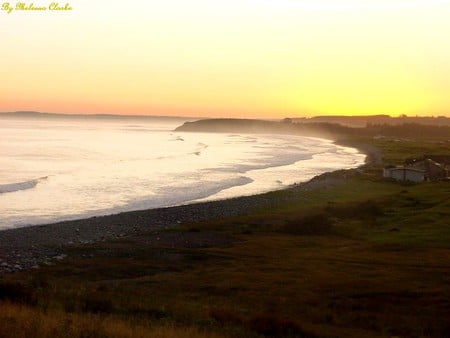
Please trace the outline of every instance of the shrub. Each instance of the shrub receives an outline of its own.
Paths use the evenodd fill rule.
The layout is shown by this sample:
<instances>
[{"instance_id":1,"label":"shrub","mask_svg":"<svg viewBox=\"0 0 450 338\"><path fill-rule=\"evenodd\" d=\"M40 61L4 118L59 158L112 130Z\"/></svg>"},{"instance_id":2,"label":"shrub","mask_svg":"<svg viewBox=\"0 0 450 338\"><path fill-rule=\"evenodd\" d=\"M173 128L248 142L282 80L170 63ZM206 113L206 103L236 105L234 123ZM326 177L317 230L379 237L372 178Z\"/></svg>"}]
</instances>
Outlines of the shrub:
<instances>
[{"instance_id":1,"label":"shrub","mask_svg":"<svg viewBox=\"0 0 450 338\"><path fill-rule=\"evenodd\" d=\"M92 295L89 297L87 297L82 301L81 306L81 310L84 312L88 312L97 314L102 313L111 313L114 311L114 307L110 299L104 298L102 298L96 295Z\"/></svg>"},{"instance_id":2,"label":"shrub","mask_svg":"<svg viewBox=\"0 0 450 338\"><path fill-rule=\"evenodd\" d=\"M312 338L317 336L310 333L305 332L297 323L291 320L287 319L282 319L272 315L260 315L251 318L247 320L246 326L253 331L257 332L259 334L270 337L297 337Z\"/></svg>"},{"instance_id":3,"label":"shrub","mask_svg":"<svg viewBox=\"0 0 450 338\"><path fill-rule=\"evenodd\" d=\"M4 282L0 282L0 300L6 300L15 303L28 304L32 305L36 304L37 300L36 295L31 288L25 285L20 283Z\"/></svg>"},{"instance_id":4,"label":"shrub","mask_svg":"<svg viewBox=\"0 0 450 338\"><path fill-rule=\"evenodd\" d=\"M330 219L323 214L315 214L313 215L309 215L297 220L288 221L285 226L282 227L281 231L291 234L300 235L322 235L329 234L332 228Z\"/></svg>"},{"instance_id":5,"label":"shrub","mask_svg":"<svg viewBox=\"0 0 450 338\"><path fill-rule=\"evenodd\" d=\"M243 320L236 313L223 309L212 309L214 310L210 310L210 317L215 320L215 321L221 325L238 325L242 324Z\"/></svg>"},{"instance_id":6,"label":"shrub","mask_svg":"<svg viewBox=\"0 0 450 338\"><path fill-rule=\"evenodd\" d=\"M356 204L341 206L328 206L326 209L327 213L333 216L345 219L349 219L354 218L365 220L370 219L374 219L378 217L383 215L383 210L379 203L371 200L367 200Z\"/></svg>"}]
</instances>

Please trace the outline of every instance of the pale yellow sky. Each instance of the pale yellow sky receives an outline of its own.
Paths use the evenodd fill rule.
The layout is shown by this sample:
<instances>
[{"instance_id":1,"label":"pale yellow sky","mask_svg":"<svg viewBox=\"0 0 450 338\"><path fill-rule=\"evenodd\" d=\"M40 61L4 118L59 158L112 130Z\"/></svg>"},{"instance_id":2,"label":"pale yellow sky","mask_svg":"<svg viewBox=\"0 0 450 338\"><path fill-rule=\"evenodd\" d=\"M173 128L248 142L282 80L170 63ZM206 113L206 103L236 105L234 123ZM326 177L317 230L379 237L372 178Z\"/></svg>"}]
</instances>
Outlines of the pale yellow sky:
<instances>
[{"instance_id":1,"label":"pale yellow sky","mask_svg":"<svg viewBox=\"0 0 450 338\"><path fill-rule=\"evenodd\" d=\"M193 0L135 1L73 0L68 2L74 10L65 12L0 11L1 60L0 111L31 110L70 113L103 113L243 117L276 117L333 114L450 115L450 1L416 0L362 0L358 1L320 0ZM48 6L50 2L33 1L34 6ZM0 0L0 8L7 2Z\"/></svg>"}]
</instances>

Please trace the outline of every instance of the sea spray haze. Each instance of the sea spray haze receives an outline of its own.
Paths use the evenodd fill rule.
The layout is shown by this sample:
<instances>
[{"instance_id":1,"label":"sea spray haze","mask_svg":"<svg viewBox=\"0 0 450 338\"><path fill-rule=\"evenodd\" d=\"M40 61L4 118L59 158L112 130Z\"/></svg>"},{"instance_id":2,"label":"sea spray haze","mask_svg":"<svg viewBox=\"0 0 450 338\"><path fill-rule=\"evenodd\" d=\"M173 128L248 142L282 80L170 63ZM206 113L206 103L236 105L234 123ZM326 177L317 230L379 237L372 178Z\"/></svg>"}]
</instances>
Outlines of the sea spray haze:
<instances>
[{"instance_id":1,"label":"sea spray haze","mask_svg":"<svg viewBox=\"0 0 450 338\"><path fill-rule=\"evenodd\" d=\"M71 117L61 118L0 117L0 229L38 224L134 210L184 204L196 201L218 199L258 193L283 188L294 183L307 180L316 175L328 171L359 166L363 163L365 157L354 149L337 146L327 140L286 135L248 134L180 133L172 131L186 120L180 119L150 118L116 118Z\"/></svg>"}]
</instances>

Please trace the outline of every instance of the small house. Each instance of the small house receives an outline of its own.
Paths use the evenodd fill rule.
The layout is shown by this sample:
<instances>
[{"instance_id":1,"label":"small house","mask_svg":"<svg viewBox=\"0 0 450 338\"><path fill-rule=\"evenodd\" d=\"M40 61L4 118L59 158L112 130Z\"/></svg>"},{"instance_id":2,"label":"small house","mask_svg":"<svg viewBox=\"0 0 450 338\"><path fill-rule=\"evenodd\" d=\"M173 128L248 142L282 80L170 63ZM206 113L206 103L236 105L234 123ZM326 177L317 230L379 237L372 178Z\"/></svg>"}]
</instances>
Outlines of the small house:
<instances>
[{"instance_id":1,"label":"small house","mask_svg":"<svg viewBox=\"0 0 450 338\"><path fill-rule=\"evenodd\" d=\"M383 176L388 178L392 178L398 181L422 182L426 180L426 172L427 171L418 169L406 167L396 167L392 168L388 168L384 169L384 174Z\"/></svg>"},{"instance_id":2,"label":"small house","mask_svg":"<svg viewBox=\"0 0 450 338\"><path fill-rule=\"evenodd\" d=\"M433 181L448 180L450 172L450 156L446 155L425 155L420 158L411 158L406 160L404 166L400 167L388 167L384 169L383 176L387 178L392 178L399 181L409 181L414 182Z\"/></svg>"}]
</instances>

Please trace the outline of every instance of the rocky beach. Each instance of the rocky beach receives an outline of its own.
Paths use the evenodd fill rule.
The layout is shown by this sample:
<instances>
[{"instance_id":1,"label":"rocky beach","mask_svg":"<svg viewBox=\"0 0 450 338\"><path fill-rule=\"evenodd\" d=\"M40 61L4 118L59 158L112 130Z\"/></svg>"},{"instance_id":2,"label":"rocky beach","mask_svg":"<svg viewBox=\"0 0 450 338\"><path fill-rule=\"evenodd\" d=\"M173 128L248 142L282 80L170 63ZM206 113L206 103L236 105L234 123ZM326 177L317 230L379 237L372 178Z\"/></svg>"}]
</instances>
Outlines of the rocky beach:
<instances>
[{"instance_id":1,"label":"rocky beach","mask_svg":"<svg viewBox=\"0 0 450 338\"><path fill-rule=\"evenodd\" d=\"M35 268L39 268L39 264L50 265L67 257L65 252L68 247L115 239L150 230L161 236L168 236L162 230L175 228L179 225L185 223L193 223L247 214L282 203L289 203L290 198L304 191L321 188L326 188L338 184L343 184L348 175L358 169L353 169L323 174L315 177L308 182L296 184L286 190L282 198L272 192L257 195L240 197L231 199L154 209L128 212L112 215L69 221L65 221L52 224L16 228L0 231L0 273L8 273ZM379 151L371 147L358 144L354 146L367 155L367 162L378 162L380 157ZM183 236L193 236L182 232L177 232L177 239L170 237L176 243L184 243ZM223 240L212 236L208 241Z\"/></svg>"},{"instance_id":2,"label":"rocky beach","mask_svg":"<svg viewBox=\"0 0 450 338\"><path fill-rule=\"evenodd\" d=\"M273 197L271 193L252 196L247 196L231 199L158 209L128 212L119 214L72 221L59 222L52 224L26 227L6 230L0 232L0 273L8 273L33 268L38 268L40 264L51 264L66 257L65 250L68 246L83 244L114 239L143 231L153 230L157 233L162 230L173 228L182 223L193 223L246 214L258 209L269 208L273 205L281 203L289 203L289 195L294 195L306 190L321 188L337 184L343 184L345 180L343 177L333 177L329 174L323 174L306 183L296 185L288 189L289 194L285 195L283 200ZM177 236L182 237L187 235L181 232ZM165 236L161 232L159 236Z\"/></svg>"}]
</instances>

